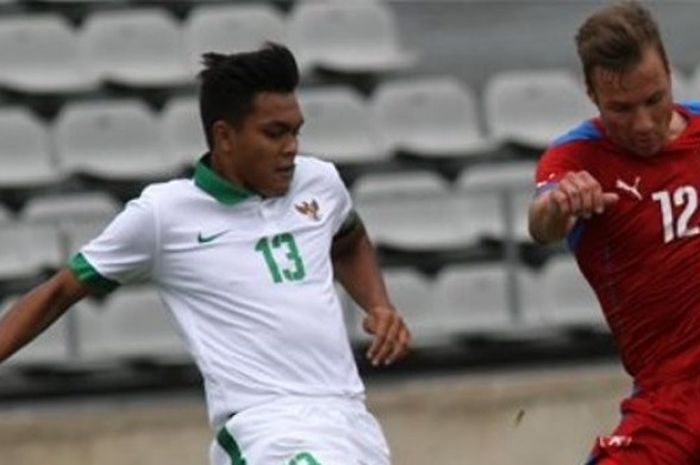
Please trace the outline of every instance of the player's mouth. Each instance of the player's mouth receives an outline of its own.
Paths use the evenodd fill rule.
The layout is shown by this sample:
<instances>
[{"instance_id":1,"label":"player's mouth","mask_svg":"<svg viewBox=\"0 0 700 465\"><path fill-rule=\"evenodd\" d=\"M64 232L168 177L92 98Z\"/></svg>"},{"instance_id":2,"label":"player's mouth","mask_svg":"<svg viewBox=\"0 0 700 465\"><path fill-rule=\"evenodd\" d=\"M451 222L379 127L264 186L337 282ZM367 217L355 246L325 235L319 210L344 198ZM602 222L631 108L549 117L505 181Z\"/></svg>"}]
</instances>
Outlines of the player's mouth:
<instances>
[{"instance_id":1,"label":"player's mouth","mask_svg":"<svg viewBox=\"0 0 700 465\"><path fill-rule=\"evenodd\" d=\"M284 178L289 179L291 178L294 172L295 167L294 163L289 165L284 165L276 168L275 172L280 176Z\"/></svg>"}]
</instances>

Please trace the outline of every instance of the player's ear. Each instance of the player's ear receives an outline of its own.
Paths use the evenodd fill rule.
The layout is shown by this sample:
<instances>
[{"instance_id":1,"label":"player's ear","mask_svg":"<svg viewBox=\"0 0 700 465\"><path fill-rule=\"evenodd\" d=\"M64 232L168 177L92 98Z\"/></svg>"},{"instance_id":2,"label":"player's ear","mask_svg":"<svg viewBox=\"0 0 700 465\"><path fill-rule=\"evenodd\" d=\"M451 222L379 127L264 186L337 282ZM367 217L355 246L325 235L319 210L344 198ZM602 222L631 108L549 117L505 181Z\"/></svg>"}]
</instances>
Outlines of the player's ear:
<instances>
[{"instance_id":1,"label":"player's ear","mask_svg":"<svg viewBox=\"0 0 700 465\"><path fill-rule=\"evenodd\" d=\"M236 132L229 123L223 120L217 120L212 126L212 132L213 144L216 149L226 152L232 152L236 136Z\"/></svg>"}]
</instances>

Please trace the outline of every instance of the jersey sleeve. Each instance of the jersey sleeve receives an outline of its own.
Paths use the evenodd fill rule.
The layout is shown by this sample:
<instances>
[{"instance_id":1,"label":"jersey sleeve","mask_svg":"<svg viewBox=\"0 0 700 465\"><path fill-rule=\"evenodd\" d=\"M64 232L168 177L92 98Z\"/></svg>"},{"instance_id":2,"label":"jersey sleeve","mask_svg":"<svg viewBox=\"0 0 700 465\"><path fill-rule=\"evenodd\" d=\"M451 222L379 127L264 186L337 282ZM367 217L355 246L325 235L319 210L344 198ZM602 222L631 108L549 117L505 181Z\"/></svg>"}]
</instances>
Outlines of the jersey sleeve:
<instances>
[{"instance_id":1,"label":"jersey sleeve","mask_svg":"<svg viewBox=\"0 0 700 465\"><path fill-rule=\"evenodd\" d=\"M570 171L578 171L584 169L574 155L572 147L568 145L548 149L542 156L537 164L535 176L536 190L536 196L556 186L561 179Z\"/></svg>"},{"instance_id":2,"label":"jersey sleeve","mask_svg":"<svg viewBox=\"0 0 700 465\"><path fill-rule=\"evenodd\" d=\"M333 165L330 177L331 183L332 194L336 201L336 206L332 223L332 231L334 235L339 232L339 231L345 222L350 217L353 210L353 203L349 192L338 172L336 168Z\"/></svg>"},{"instance_id":3,"label":"jersey sleeve","mask_svg":"<svg viewBox=\"0 0 700 465\"><path fill-rule=\"evenodd\" d=\"M157 244L157 221L153 202L145 192L137 199L130 201L122 212L116 216L101 234L82 248L80 252L71 258L68 265L78 279L102 291L111 291L119 285L148 278L153 267Z\"/></svg>"}]
</instances>

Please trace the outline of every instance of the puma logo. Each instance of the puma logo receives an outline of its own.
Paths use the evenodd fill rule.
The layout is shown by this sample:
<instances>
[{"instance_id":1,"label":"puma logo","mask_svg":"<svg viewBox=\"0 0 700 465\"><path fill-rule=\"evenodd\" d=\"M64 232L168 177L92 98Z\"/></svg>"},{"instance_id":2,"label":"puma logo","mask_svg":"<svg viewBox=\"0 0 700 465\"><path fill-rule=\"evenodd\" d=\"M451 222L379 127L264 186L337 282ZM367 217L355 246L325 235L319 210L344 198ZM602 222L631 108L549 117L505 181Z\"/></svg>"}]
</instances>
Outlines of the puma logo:
<instances>
[{"instance_id":1,"label":"puma logo","mask_svg":"<svg viewBox=\"0 0 700 465\"><path fill-rule=\"evenodd\" d=\"M644 199L643 198L638 188L641 180L641 176L637 176L634 181L634 185L631 186L621 179L618 178L616 182L616 188L626 192L630 194L640 201Z\"/></svg>"},{"instance_id":2,"label":"puma logo","mask_svg":"<svg viewBox=\"0 0 700 465\"><path fill-rule=\"evenodd\" d=\"M295 204L295 209L300 213L304 215L309 217L315 221L319 221L321 219L320 214L320 209L317 200L312 198L311 202L305 201L300 204Z\"/></svg>"}]
</instances>

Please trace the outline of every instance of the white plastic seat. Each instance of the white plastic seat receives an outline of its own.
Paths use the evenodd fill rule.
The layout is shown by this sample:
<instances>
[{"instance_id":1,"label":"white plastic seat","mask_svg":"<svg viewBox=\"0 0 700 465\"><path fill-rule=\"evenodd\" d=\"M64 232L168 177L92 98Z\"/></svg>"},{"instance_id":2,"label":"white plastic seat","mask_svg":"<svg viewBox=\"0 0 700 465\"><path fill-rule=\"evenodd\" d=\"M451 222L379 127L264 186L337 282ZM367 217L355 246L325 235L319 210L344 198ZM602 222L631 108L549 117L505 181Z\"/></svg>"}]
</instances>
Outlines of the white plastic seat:
<instances>
[{"instance_id":1,"label":"white plastic seat","mask_svg":"<svg viewBox=\"0 0 700 465\"><path fill-rule=\"evenodd\" d=\"M373 119L368 106L357 93L348 88L332 86L299 91L299 101L305 119L300 138L300 152L314 154L335 162L346 163L381 161L389 155L382 149Z\"/></svg>"},{"instance_id":2,"label":"white plastic seat","mask_svg":"<svg viewBox=\"0 0 700 465\"><path fill-rule=\"evenodd\" d=\"M693 73L686 82L686 91L685 98L693 100L700 101L700 63L695 69Z\"/></svg>"},{"instance_id":3,"label":"white plastic seat","mask_svg":"<svg viewBox=\"0 0 700 465\"><path fill-rule=\"evenodd\" d=\"M481 154L494 147L483 135L479 125L476 100L472 92L459 81L451 77L434 77L385 82L375 91L371 103L372 109L387 151L404 151L423 156L464 156Z\"/></svg>"},{"instance_id":4,"label":"white plastic seat","mask_svg":"<svg viewBox=\"0 0 700 465\"><path fill-rule=\"evenodd\" d=\"M507 71L496 74L487 82L484 94L484 103L487 127L493 137L500 141L511 142L538 149L546 147L552 140L583 121L596 115L597 111L586 95L585 90L570 72L562 70L553 70L531 71Z\"/></svg>"},{"instance_id":5,"label":"white plastic seat","mask_svg":"<svg viewBox=\"0 0 700 465\"><path fill-rule=\"evenodd\" d=\"M8 280L26 278L34 276L47 268L57 268L62 262L64 257L61 248L56 228L43 224L34 224L15 221L5 221L0 228L0 274L0 280Z\"/></svg>"},{"instance_id":6,"label":"white plastic seat","mask_svg":"<svg viewBox=\"0 0 700 465\"><path fill-rule=\"evenodd\" d=\"M542 289L546 293L545 320L551 324L562 326L589 326L599 330L607 327L595 293L579 270L575 260L569 256L554 257L547 263L542 280Z\"/></svg>"},{"instance_id":7,"label":"white plastic seat","mask_svg":"<svg viewBox=\"0 0 700 465\"><path fill-rule=\"evenodd\" d=\"M45 185L59 181L61 176L53 161L50 150L50 141L49 130L36 118L23 108L1 108L0 113L0 186L13 188L34 187Z\"/></svg>"},{"instance_id":8,"label":"white plastic seat","mask_svg":"<svg viewBox=\"0 0 700 465\"><path fill-rule=\"evenodd\" d=\"M44 223L55 225L62 235L66 253L69 256L75 253L90 240L98 235L121 208L117 201L108 194L101 192L81 192L75 193L35 197L30 199L22 211L22 219L26 222Z\"/></svg>"},{"instance_id":9,"label":"white plastic seat","mask_svg":"<svg viewBox=\"0 0 700 465\"><path fill-rule=\"evenodd\" d=\"M172 322L167 314L155 289L148 287L127 286L114 292L101 307L87 307L79 314L78 325L84 357L89 360L122 359L153 359L167 361L182 361L187 360L185 348Z\"/></svg>"},{"instance_id":10,"label":"white plastic seat","mask_svg":"<svg viewBox=\"0 0 700 465\"><path fill-rule=\"evenodd\" d=\"M0 18L0 83L15 90L32 93L72 92L93 89L97 83L86 71L86 62L79 46L77 33L58 15L39 14L16 17Z\"/></svg>"},{"instance_id":11,"label":"white plastic seat","mask_svg":"<svg viewBox=\"0 0 700 465\"><path fill-rule=\"evenodd\" d=\"M193 81L186 59L183 33L175 19L164 10L152 8L153 9L124 9L113 11L99 11L91 14L87 19L81 31L81 41L87 52L88 67L95 78L130 86L141 87L154 87L186 84Z\"/></svg>"},{"instance_id":12,"label":"white plastic seat","mask_svg":"<svg viewBox=\"0 0 700 465\"><path fill-rule=\"evenodd\" d=\"M519 161L503 163L483 164L471 166L462 171L455 184L456 189L459 194L462 223L465 235L479 234L504 240L506 234L506 201L510 201L513 224L514 240L531 242L528 230L528 210L532 195L532 188L534 183L535 163L528 161Z\"/></svg>"},{"instance_id":13,"label":"white plastic seat","mask_svg":"<svg viewBox=\"0 0 700 465\"><path fill-rule=\"evenodd\" d=\"M201 69L201 54L208 52L216 52L228 54L258 49L265 41L272 41L280 43L286 43L287 30L284 19L272 6L265 4L234 5L202 5L195 8L190 14L184 25L184 32L189 66L194 75Z\"/></svg>"},{"instance_id":14,"label":"white plastic seat","mask_svg":"<svg viewBox=\"0 0 700 465\"><path fill-rule=\"evenodd\" d=\"M433 172L412 171L408 172L367 174L358 179L352 189L356 208L374 242L384 245L406 249L440 249L463 245L465 240L459 229L459 219L454 213L454 196L445 180Z\"/></svg>"},{"instance_id":15,"label":"white plastic seat","mask_svg":"<svg viewBox=\"0 0 700 465\"><path fill-rule=\"evenodd\" d=\"M318 67L344 73L379 73L406 69L415 63L415 56L403 50L400 45L393 15L389 9L379 1L355 0L351 2L337 0L322 2L299 2L289 17L290 42L295 51L302 72Z\"/></svg>"},{"instance_id":16,"label":"white plastic seat","mask_svg":"<svg viewBox=\"0 0 700 465\"><path fill-rule=\"evenodd\" d=\"M435 295L434 308L439 317L452 334L461 335L481 334L492 332L506 332L512 327L511 318L508 307L506 272L502 264L494 263L471 265L456 265L445 268L439 275L435 287Z\"/></svg>"},{"instance_id":17,"label":"white plastic seat","mask_svg":"<svg viewBox=\"0 0 700 465\"><path fill-rule=\"evenodd\" d=\"M9 366L47 366L54 367L56 363L66 362L68 359L68 347L66 339L65 316L54 323L42 333L3 363ZM14 303L18 300L20 296L7 296L0 304L0 320Z\"/></svg>"},{"instance_id":18,"label":"white plastic seat","mask_svg":"<svg viewBox=\"0 0 700 465\"><path fill-rule=\"evenodd\" d=\"M199 113L198 100L194 97L177 97L168 101L161 115L161 131L165 155L175 166L191 166L208 150L203 127Z\"/></svg>"},{"instance_id":19,"label":"white plastic seat","mask_svg":"<svg viewBox=\"0 0 700 465\"><path fill-rule=\"evenodd\" d=\"M119 101L80 102L69 105L59 114L54 126L54 137L60 167L67 172L82 172L110 179L146 179L154 176L170 174L173 170L173 165L166 159L161 142L159 121L141 101L124 99Z\"/></svg>"}]
</instances>

